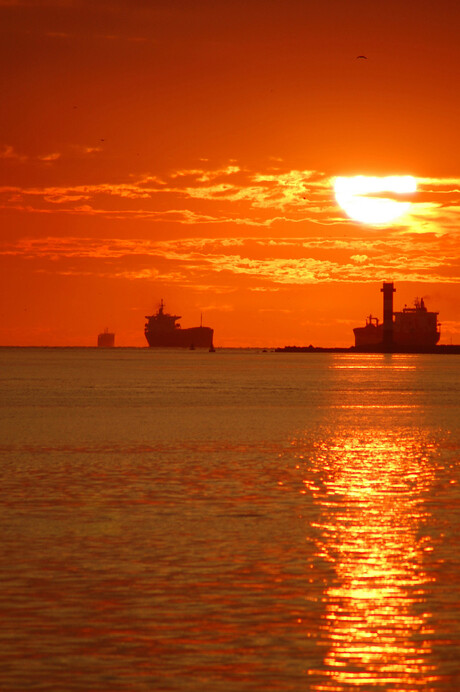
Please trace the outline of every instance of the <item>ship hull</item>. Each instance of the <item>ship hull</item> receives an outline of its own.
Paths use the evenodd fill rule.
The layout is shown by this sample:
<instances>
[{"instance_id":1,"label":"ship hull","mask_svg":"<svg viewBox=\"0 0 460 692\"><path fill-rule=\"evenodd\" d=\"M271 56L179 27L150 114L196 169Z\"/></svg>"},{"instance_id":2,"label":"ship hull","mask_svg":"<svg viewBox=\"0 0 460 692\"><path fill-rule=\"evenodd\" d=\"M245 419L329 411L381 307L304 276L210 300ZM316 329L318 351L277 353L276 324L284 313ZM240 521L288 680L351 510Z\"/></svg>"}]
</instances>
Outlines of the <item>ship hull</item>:
<instances>
[{"instance_id":1,"label":"ship hull","mask_svg":"<svg viewBox=\"0 0 460 692\"><path fill-rule=\"evenodd\" d=\"M364 327L358 327L353 329L355 340L355 347L370 346L375 346L383 342L383 325L381 324L376 326L373 324L368 324Z\"/></svg>"},{"instance_id":2,"label":"ship hull","mask_svg":"<svg viewBox=\"0 0 460 692\"><path fill-rule=\"evenodd\" d=\"M206 327L196 327L185 329L177 328L173 330L145 329L145 336L150 347L175 348L211 348L213 345L213 329Z\"/></svg>"},{"instance_id":3,"label":"ship hull","mask_svg":"<svg viewBox=\"0 0 460 692\"><path fill-rule=\"evenodd\" d=\"M106 332L105 332L98 335L98 347L105 348L110 348L114 347L115 334Z\"/></svg>"},{"instance_id":4,"label":"ship hull","mask_svg":"<svg viewBox=\"0 0 460 692\"><path fill-rule=\"evenodd\" d=\"M393 329L393 346L396 347L429 349L435 347L440 338L440 332L436 330L436 326L431 329L404 328L404 324L396 322ZM372 325L367 325L364 327L360 327L353 329L355 337L355 345L357 348L378 346L383 344L383 324L376 327Z\"/></svg>"}]
</instances>

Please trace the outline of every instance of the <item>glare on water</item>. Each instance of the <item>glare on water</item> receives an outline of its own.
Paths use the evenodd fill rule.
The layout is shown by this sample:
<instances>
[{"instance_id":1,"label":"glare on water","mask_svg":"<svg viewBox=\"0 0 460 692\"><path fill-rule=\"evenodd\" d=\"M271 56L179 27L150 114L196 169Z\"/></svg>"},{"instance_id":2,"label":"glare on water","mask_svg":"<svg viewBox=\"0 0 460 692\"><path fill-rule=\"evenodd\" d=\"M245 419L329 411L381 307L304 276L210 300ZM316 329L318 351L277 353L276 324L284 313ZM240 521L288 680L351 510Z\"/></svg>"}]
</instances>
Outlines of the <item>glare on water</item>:
<instances>
[{"instance_id":1,"label":"glare on water","mask_svg":"<svg viewBox=\"0 0 460 692\"><path fill-rule=\"evenodd\" d=\"M3 490L0 612L3 624L0 639L4 689L157 690L453 690L459 680L460 639L459 462L460 437L459 406L460 361L456 356L293 354L229 351L210 353L138 349L1 349L2 432L0 445Z\"/></svg>"}]
</instances>

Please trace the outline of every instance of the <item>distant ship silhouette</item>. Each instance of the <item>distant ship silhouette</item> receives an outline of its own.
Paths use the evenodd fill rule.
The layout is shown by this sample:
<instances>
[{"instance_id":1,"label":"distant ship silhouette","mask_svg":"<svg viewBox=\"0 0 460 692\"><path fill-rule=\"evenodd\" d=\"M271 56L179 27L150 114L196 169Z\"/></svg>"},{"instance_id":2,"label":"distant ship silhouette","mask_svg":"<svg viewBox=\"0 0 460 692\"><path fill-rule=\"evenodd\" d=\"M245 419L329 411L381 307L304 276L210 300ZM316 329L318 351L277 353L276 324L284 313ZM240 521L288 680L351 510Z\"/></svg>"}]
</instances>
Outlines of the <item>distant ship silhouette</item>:
<instances>
[{"instance_id":1,"label":"distant ship silhouette","mask_svg":"<svg viewBox=\"0 0 460 692\"><path fill-rule=\"evenodd\" d=\"M101 332L98 336L98 341L97 343L98 347L109 348L114 346L115 334L108 331L107 326L102 334Z\"/></svg>"},{"instance_id":2,"label":"distant ship silhouette","mask_svg":"<svg viewBox=\"0 0 460 692\"><path fill-rule=\"evenodd\" d=\"M146 321L144 332L148 343L150 347L177 347L188 348L192 350L199 348L207 348L213 351L213 337L214 329L202 326L183 329L176 322L182 317L169 314L164 311L164 303L162 299L158 310L154 315L146 316Z\"/></svg>"}]
</instances>

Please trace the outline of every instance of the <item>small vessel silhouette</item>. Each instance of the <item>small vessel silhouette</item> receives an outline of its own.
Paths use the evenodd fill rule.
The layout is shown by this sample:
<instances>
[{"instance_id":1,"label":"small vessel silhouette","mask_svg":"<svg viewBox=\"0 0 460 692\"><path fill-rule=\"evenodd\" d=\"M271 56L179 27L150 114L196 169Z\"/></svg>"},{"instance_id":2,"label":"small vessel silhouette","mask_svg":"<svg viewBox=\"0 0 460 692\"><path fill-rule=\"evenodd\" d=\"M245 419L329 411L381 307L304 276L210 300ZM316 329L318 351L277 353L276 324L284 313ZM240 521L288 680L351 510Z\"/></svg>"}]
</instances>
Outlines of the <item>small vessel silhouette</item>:
<instances>
[{"instance_id":1,"label":"small vessel silhouette","mask_svg":"<svg viewBox=\"0 0 460 692\"><path fill-rule=\"evenodd\" d=\"M98 347L109 348L114 346L115 334L108 331L107 326L102 334L101 332L98 336L98 341L97 343Z\"/></svg>"}]
</instances>

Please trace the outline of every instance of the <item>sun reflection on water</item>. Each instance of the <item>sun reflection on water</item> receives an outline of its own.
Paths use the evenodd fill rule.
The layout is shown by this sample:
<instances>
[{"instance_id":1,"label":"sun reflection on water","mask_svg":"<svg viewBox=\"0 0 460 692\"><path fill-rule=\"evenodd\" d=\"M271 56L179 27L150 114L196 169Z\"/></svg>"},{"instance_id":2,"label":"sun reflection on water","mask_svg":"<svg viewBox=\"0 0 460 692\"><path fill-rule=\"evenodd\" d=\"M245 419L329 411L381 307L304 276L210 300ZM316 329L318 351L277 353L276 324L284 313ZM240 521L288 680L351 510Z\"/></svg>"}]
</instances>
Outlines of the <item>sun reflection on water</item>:
<instances>
[{"instance_id":1,"label":"sun reflection on water","mask_svg":"<svg viewBox=\"0 0 460 692\"><path fill-rule=\"evenodd\" d=\"M429 460L435 445L413 430L404 434L379 429L351 432L349 428L318 445L303 485L309 489L320 508L320 518L315 527L317 531L316 558L325 561L333 568L334 579L328 581L323 594L324 609L319 632L319 645L325 649L321 670L309 670L311 690L338 690L377 687L388 689L418 689L437 679L435 667L432 662L430 640L432 633L425 595L431 580L424 570L424 554L431 550L430 539L422 534L426 514L423 498L433 481Z\"/></svg>"}]
</instances>

